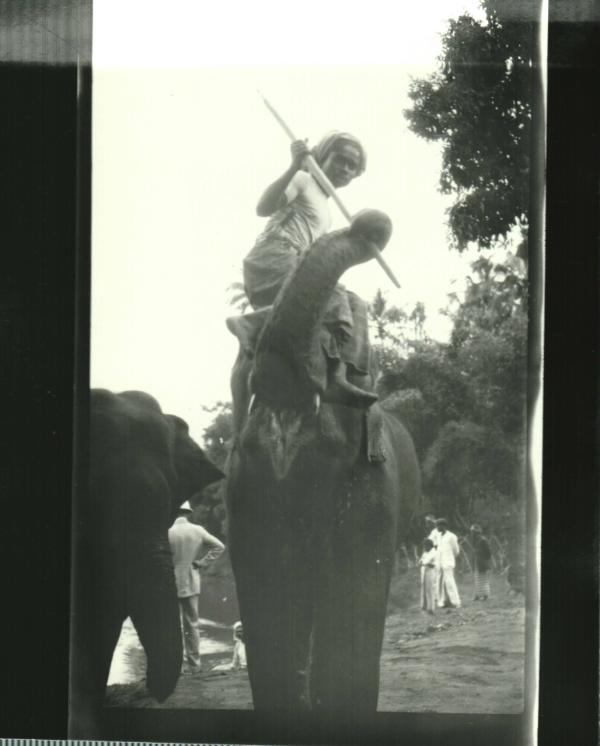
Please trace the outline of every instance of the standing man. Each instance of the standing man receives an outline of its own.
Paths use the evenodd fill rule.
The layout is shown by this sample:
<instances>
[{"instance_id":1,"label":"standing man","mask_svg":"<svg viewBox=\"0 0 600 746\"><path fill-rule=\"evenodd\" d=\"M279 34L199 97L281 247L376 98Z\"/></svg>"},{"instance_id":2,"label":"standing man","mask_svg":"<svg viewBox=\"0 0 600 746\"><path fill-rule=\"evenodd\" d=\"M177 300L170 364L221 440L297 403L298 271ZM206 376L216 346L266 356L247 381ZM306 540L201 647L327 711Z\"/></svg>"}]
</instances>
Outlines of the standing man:
<instances>
[{"instance_id":1,"label":"standing man","mask_svg":"<svg viewBox=\"0 0 600 746\"><path fill-rule=\"evenodd\" d=\"M475 524L471 526L472 541L474 549L474 600L486 600L490 595L490 571L492 555L489 542L482 532L481 525Z\"/></svg>"},{"instance_id":2,"label":"standing man","mask_svg":"<svg viewBox=\"0 0 600 746\"><path fill-rule=\"evenodd\" d=\"M456 535L447 529L447 521L442 518L437 520L436 524L440 534L438 546L439 579L438 596L438 607L457 608L461 606L461 602L454 576L454 571L456 563L456 558L460 552L458 541Z\"/></svg>"},{"instance_id":3,"label":"standing man","mask_svg":"<svg viewBox=\"0 0 600 746\"><path fill-rule=\"evenodd\" d=\"M169 530L169 541L173 555L176 583L183 631L184 657L187 669L194 673L201 670L198 604L201 585L199 567L205 567L221 555L225 548L224 544L199 525L192 524L189 519L193 513L190 504L187 500L179 509L174 524ZM212 548L207 551L207 546Z\"/></svg>"},{"instance_id":4,"label":"standing man","mask_svg":"<svg viewBox=\"0 0 600 746\"><path fill-rule=\"evenodd\" d=\"M437 527L437 523L435 517L431 514L427 514L425 518L426 531L428 531L427 538L433 543L434 549L438 547L441 536L441 534Z\"/></svg>"}]
</instances>

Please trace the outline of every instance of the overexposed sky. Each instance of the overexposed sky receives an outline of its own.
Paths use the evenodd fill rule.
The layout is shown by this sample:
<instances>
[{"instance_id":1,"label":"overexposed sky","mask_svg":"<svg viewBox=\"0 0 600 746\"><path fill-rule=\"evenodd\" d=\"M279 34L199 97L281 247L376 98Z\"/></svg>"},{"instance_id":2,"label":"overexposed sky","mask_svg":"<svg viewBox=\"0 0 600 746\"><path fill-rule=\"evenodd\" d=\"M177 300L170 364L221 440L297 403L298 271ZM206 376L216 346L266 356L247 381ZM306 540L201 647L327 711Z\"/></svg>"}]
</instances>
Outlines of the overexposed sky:
<instances>
[{"instance_id":1,"label":"overexposed sky","mask_svg":"<svg viewBox=\"0 0 600 746\"><path fill-rule=\"evenodd\" d=\"M94 5L92 309L91 352L91 384L117 391L134 388L150 392L166 410L185 418L198 441L211 418L201 408L229 398L229 372L237 351L237 341L227 331L223 320L234 312L228 302L227 286L241 279L241 263L265 223L254 214L259 195L289 164L289 142L256 93L260 88L296 133L313 144L329 129L349 130L364 142L368 156L367 172L339 194L351 213L368 206L384 210L392 217L394 233L384 255L403 287L396 291L375 261L350 270L341 281L369 301L380 287L393 304L410 308L419 300L426 304L428 334L443 340L449 324L437 311L446 304L446 294L462 286L469 260L448 249L444 212L452 200L439 194L440 149L410 133L403 115L410 77L432 72L446 20L466 9L478 15L477 2L441 0L402 4L394 2L304 2L300 7L268 1L206 3L188 0L103 0ZM333 203L334 228L346 223Z\"/></svg>"}]
</instances>

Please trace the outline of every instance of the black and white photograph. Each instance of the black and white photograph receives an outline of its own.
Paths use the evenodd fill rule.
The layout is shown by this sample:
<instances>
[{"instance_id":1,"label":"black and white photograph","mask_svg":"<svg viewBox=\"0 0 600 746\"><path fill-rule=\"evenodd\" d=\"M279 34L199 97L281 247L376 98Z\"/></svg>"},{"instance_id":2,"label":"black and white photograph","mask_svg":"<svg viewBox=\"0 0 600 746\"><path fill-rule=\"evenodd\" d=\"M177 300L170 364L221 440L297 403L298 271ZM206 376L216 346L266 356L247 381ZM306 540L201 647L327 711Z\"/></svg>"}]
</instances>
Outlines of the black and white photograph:
<instances>
[{"instance_id":1,"label":"black and white photograph","mask_svg":"<svg viewBox=\"0 0 600 746\"><path fill-rule=\"evenodd\" d=\"M0 206L0 337L2 406L2 687L0 736L7 744L130 743L362 746L369 744L525 746L598 743L599 662L598 307L600 115L596 107L600 14L592 0L428 0L410 7L391 2L205 3L189 0L0 0Z\"/></svg>"},{"instance_id":2,"label":"black and white photograph","mask_svg":"<svg viewBox=\"0 0 600 746\"><path fill-rule=\"evenodd\" d=\"M190 712L241 711L276 719L306 715L357 725L384 714L514 716L533 728L538 692L541 423L541 343L542 265L544 24L540 6L495 0L431 0L418 4L311 2L283 10L273 2L204 4L104 0L93 7L91 269L87 443L77 452L82 475L74 499L70 734L97 738L97 714L131 724L140 710L179 723L170 740L180 739Z\"/></svg>"}]
</instances>

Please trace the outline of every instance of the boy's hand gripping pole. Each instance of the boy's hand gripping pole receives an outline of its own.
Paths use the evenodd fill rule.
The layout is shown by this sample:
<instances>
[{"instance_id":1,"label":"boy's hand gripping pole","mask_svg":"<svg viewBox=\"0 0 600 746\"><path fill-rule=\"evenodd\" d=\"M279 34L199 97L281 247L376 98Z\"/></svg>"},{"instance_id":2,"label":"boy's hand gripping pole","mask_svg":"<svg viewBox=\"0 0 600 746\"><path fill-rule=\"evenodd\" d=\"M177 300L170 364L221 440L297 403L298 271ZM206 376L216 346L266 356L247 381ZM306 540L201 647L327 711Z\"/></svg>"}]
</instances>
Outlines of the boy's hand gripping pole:
<instances>
[{"instance_id":1,"label":"boy's hand gripping pole","mask_svg":"<svg viewBox=\"0 0 600 746\"><path fill-rule=\"evenodd\" d=\"M313 176L328 195L333 199L348 222L352 223L352 217L339 197L334 187L326 175L319 166L313 156L309 154L305 158L306 165ZM372 241L370 247L374 257L378 262L396 287L400 289L400 285L390 268L383 258L379 249ZM297 139L286 123L266 98L260 92L258 92L266 106L293 143Z\"/></svg>"}]
</instances>

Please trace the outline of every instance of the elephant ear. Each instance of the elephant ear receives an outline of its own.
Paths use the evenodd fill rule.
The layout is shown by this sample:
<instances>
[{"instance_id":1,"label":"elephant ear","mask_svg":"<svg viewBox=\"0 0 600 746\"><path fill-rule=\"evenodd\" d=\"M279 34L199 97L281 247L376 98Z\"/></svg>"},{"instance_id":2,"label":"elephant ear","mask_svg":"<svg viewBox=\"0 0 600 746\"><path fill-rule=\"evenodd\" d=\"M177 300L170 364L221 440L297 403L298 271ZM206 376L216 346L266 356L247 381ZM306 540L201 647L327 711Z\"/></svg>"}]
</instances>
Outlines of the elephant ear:
<instances>
[{"instance_id":1,"label":"elephant ear","mask_svg":"<svg viewBox=\"0 0 600 746\"><path fill-rule=\"evenodd\" d=\"M225 474L207 458L203 450L190 436L187 422L174 415L166 415L174 429L173 461L177 475L179 490L175 497L179 505L194 494L209 485L224 478Z\"/></svg>"}]
</instances>

